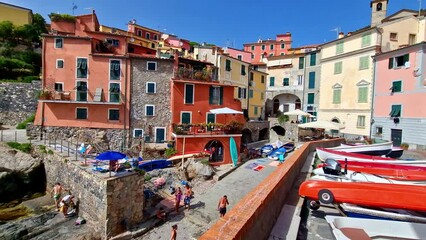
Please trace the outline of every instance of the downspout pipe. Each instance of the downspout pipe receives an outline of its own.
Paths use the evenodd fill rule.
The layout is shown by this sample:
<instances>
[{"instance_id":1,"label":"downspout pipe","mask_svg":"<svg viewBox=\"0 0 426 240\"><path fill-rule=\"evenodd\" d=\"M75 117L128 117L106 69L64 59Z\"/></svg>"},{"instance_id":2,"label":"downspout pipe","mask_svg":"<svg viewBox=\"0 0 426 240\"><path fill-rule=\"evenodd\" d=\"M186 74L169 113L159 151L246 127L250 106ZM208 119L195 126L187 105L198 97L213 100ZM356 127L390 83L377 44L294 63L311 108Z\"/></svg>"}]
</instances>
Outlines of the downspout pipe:
<instances>
[{"instance_id":1,"label":"downspout pipe","mask_svg":"<svg viewBox=\"0 0 426 240\"><path fill-rule=\"evenodd\" d=\"M371 139L372 135L374 120L374 107L375 91L375 87L377 78L376 73L376 60L375 56L372 56L373 62L373 73L372 90L371 104L370 113L370 123L369 139Z\"/></svg>"},{"instance_id":2,"label":"downspout pipe","mask_svg":"<svg viewBox=\"0 0 426 240\"><path fill-rule=\"evenodd\" d=\"M42 71L41 92L46 86L46 73L45 69L46 65L46 37L43 37L42 48L43 53L42 54ZM45 117L45 103L46 102L42 101L41 106L41 121L40 136L40 140L42 140L43 136L44 125Z\"/></svg>"}]
</instances>

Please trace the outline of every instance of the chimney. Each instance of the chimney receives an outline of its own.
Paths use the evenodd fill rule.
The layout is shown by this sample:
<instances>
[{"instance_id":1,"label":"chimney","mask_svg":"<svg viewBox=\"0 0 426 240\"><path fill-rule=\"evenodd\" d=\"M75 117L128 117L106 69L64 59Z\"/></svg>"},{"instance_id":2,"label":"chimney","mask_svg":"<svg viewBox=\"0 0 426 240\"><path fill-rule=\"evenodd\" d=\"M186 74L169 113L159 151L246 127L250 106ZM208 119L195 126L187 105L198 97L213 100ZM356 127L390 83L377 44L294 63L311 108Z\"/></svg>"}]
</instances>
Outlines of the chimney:
<instances>
[{"instance_id":1,"label":"chimney","mask_svg":"<svg viewBox=\"0 0 426 240\"><path fill-rule=\"evenodd\" d=\"M338 39L340 39L344 37L344 32L340 32L338 36Z\"/></svg>"},{"instance_id":2,"label":"chimney","mask_svg":"<svg viewBox=\"0 0 426 240\"><path fill-rule=\"evenodd\" d=\"M352 32L348 32L347 35L347 36L351 36L352 34Z\"/></svg>"}]
</instances>

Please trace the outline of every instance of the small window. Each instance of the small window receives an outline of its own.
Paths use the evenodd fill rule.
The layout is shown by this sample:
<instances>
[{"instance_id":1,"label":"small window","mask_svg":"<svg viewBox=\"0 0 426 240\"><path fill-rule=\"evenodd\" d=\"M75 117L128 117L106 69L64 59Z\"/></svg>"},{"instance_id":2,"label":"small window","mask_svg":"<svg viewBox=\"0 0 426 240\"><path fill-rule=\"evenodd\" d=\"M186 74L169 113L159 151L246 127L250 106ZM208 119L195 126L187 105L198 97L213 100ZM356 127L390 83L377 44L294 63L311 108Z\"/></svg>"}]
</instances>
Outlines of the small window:
<instances>
[{"instance_id":1,"label":"small window","mask_svg":"<svg viewBox=\"0 0 426 240\"><path fill-rule=\"evenodd\" d=\"M265 99L264 98L264 93L262 91L261 96L261 100Z\"/></svg>"},{"instance_id":2,"label":"small window","mask_svg":"<svg viewBox=\"0 0 426 240\"><path fill-rule=\"evenodd\" d=\"M242 55L237 55L237 59L241 61L242 59Z\"/></svg>"},{"instance_id":3,"label":"small window","mask_svg":"<svg viewBox=\"0 0 426 240\"><path fill-rule=\"evenodd\" d=\"M107 43L111 44L112 46L117 47L119 46L119 40L115 39L107 39Z\"/></svg>"},{"instance_id":4,"label":"small window","mask_svg":"<svg viewBox=\"0 0 426 240\"><path fill-rule=\"evenodd\" d=\"M270 82L269 86L274 86L275 84L275 77L270 77Z\"/></svg>"},{"instance_id":5,"label":"small window","mask_svg":"<svg viewBox=\"0 0 426 240\"><path fill-rule=\"evenodd\" d=\"M257 115L258 113L258 107L256 106L254 106L254 115Z\"/></svg>"},{"instance_id":6,"label":"small window","mask_svg":"<svg viewBox=\"0 0 426 240\"><path fill-rule=\"evenodd\" d=\"M254 91L250 89L249 92L249 98L253 98L254 94Z\"/></svg>"},{"instance_id":7,"label":"small window","mask_svg":"<svg viewBox=\"0 0 426 240\"><path fill-rule=\"evenodd\" d=\"M344 52L344 46L343 44L345 43L341 42L338 42L336 45L336 54L340 54Z\"/></svg>"},{"instance_id":8,"label":"small window","mask_svg":"<svg viewBox=\"0 0 426 240\"><path fill-rule=\"evenodd\" d=\"M142 138L143 136L143 129L134 129L133 132L133 137L136 138Z\"/></svg>"},{"instance_id":9,"label":"small window","mask_svg":"<svg viewBox=\"0 0 426 240\"><path fill-rule=\"evenodd\" d=\"M244 88L238 87L238 98L243 99L247 98L246 97L246 90L248 89Z\"/></svg>"},{"instance_id":10,"label":"small window","mask_svg":"<svg viewBox=\"0 0 426 240\"><path fill-rule=\"evenodd\" d=\"M152 93L150 94L156 93L156 83L154 82L147 82L146 85L146 93Z\"/></svg>"},{"instance_id":11,"label":"small window","mask_svg":"<svg viewBox=\"0 0 426 240\"><path fill-rule=\"evenodd\" d=\"M265 82L265 76L262 75L261 78L261 83L264 84Z\"/></svg>"},{"instance_id":12,"label":"small window","mask_svg":"<svg viewBox=\"0 0 426 240\"><path fill-rule=\"evenodd\" d=\"M181 124L190 124L191 122L191 116L192 118L191 114L192 116L191 112L181 112Z\"/></svg>"},{"instance_id":13,"label":"small window","mask_svg":"<svg viewBox=\"0 0 426 240\"><path fill-rule=\"evenodd\" d=\"M150 39L150 33L146 33L146 39Z\"/></svg>"},{"instance_id":14,"label":"small window","mask_svg":"<svg viewBox=\"0 0 426 240\"><path fill-rule=\"evenodd\" d=\"M336 62L334 65L334 74L341 74L342 72L342 62Z\"/></svg>"},{"instance_id":15,"label":"small window","mask_svg":"<svg viewBox=\"0 0 426 240\"><path fill-rule=\"evenodd\" d=\"M381 136L383 133L383 127L376 127L375 130L375 135Z\"/></svg>"},{"instance_id":16,"label":"small window","mask_svg":"<svg viewBox=\"0 0 426 240\"><path fill-rule=\"evenodd\" d=\"M55 83L55 91L58 92L63 92L63 83Z\"/></svg>"},{"instance_id":17,"label":"small window","mask_svg":"<svg viewBox=\"0 0 426 240\"><path fill-rule=\"evenodd\" d=\"M265 45L261 45L261 49L264 50L265 50Z\"/></svg>"},{"instance_id":18,"label":"small window","mask_svg":"<svg viewBox=\"0 0 426 240\"><path fill-rule=\"evenodd\" d=\"M376 11L381 11L382 9L382 3L377 3L376 7Z\"/></svg>"},{"instance_id":19,"label":"small window","mask_svg":"<svg viewBox=\"0 0 426 240\"><path fill-rule=\"evenodd\" d=\"M309 80L308 87L309 89L313 89L315 88L316 74L315 72L309 72Z\"/></svg>"},{"instance_id":20,"label":"small window","mask_svg":"<svg viewBox=\"0 0 426 240\"><path fill-rule=\"evenodd\" d=\"M299 57L299 69L304 69L304 57Z\"/></svg>"},{"instance_id":21,"label":"small window","mask_svg":"<svg viewBox=\"0 0 426 240\"><path fill-rule=\"evenodd\" d=\"M158 40L158 36L156 35L154 35L154 40Z\"/></svg>"},{"instance_id":22,"label":"small window","mask_svg":"<svg viewBox=\"0 0 426 240\"><path fill-rule=\"evenodd\" d=\"M389 69L402 67L403 66L409 66L409 54L404 54L406 55L398 56L393 58L389 58L389 63L388 67Z\"/></svg>"},{"instance_id":23,"label":"small window","mask_svg":"<svg viewBox=\"0 0 426 240\"><path fill-rule=\"evenodd\" d=\"M245 65L241 65L241 75L245 76L246 74L246 66Z\"/></svg>"},{"instance_id":24,"label":"small window","mask_svg":"<svg viewBox=\"0 0 426 240\"><path fill-rule=\"evenodd\" d=\"M316 53L311 53L310 56L310 66L315 66L316 64Z\"/></svg>"},{"instance_id":25,"label":"small window","mask_svg":"<svg viewBox=\"0 0 426 240\"><path fill-rule=\"evenodd\" d=\"M270 50L273 50L274 49L274 45L272 43L270 46Z\"/></svg>"},{"instance_id":26,"label":"small window","mask_svg":"<svg viewBox=\"0 0 426 240\"><path fill-rule=\"evenodd\" d=\"M119 119L119 109L109 109L109 120L111 120L118 121Z\"/></svg>"},{"instance_id":27,"label":"small window","mask_svg":"<svg viewBox=\"0 0 426 240\"><path fill-rule=\"evenodd\" d=\"M303 85L303 78L304 80L303 75L298 75L297 78L297 85L300 85L298 86Z\"/></svg>"},{"instance_id":28,"label":"small window","mask_svg":"<svg viewBox=\"0 0 426 240\"><path fill-rule=\"evenodd\" d=\"M398 34L396 33L390 33L390 40L393 41L397 41L398 39Z\"/></svg>"},{"instance_id":29,"label":"small window","mask_svg":"<svg viewBox=\"0 0 426 240\"><path fill-rule=\"evenodd\" d=\"M369 56L362 56L364 57L360 57L359 60L359 70L361 70L368 69L369 67Z\"/></svg>"},{"instance_id":30,"label":"small window","mask_svg":"<svg viewBox=\"0 0 426 240\"><path fill-rule=\"evenodd\" d=\"M283 43L281 43L281 49L284 49L285 48L285 44Z\"/></svg>"},{"instance_id":31,"label":"small window","mask_svg":"<svg viewBox=\"0 0 426 240\"><path fill-rule=\"evenodd\" d=\"M251 47L252 52L253 51L255 50L255 46L253 44Z\"/></svg>"},{"instance_id":32,"label":"small window","mask_svg":"<svg viewBox=\"0 0 426 240\"><path fill-rule=\"evenodd\" d=\"M223 87L210 86L209 91L209 104L212 105L222 105L223 103Z\"/></svg>"},{"instance_id":33,"label":"small window","mask_svg":"<svg viewBox=\"0 0 426 240\"><path fill-rule=\"evenodd\" d=\"M216 121L216 115L211 113L207 113L207 116L206 123L215 123Z\"/></svg>"},{"instance_id":34,"label":"small window","mask_svg":"<svg viewBox=\"0 0 426 240\"><path fill-rule=\"evenodd\" d=\"M145 108L145 116L155 116L155 106L153 105L146 105Z\"/></svg>"},{"instance_id":35,"label":"small window","mask_svg":"<svg viewBox=\"0 0 426 240\"><path fill-rule=\"evenodd\" d=\"M270 57L274 56L274 53L270 53L269 55Z\"/></svg>"},{"instance_id":36,"label":"small window","mask_svg":"<svg viewBox=\"0 0 426 240\"><path fill-rule=\"evenodd\" d=\"M365 116L360 115L359 117L358 115L357 122L357 128L364 128L365 126Z\"/></svg>"},{"instance_id":37,"label":"small window","mask_svg":"<svg viewBox=\"0 0 426 240\"><path fill-rule=\"evenodd\" d=\"M138 36L142 36L142 31L140 30L138 30L137 33Z\"/></svg>"},{"instance_id":38,"label":"small window","mask_svg":"<svg viewBox=\"0 0 426 240\"><path fill-rule=\"evenodd\" d=\"M109 97L109 102L113 102L116 103L120 102L120 84L118 83L110 83L110 87L109 92L110 92Z\"/></svg>"},{"instance_id":39,"label":"small window","mask_svg":"<svg viewBox=\"0 0 426 240\"><path fill-rule=\"evenodd\" d=\"M88 109L86 108L76 108L76 119L87 119L88 113Z\"/></svg>"},{"instance_id":40,"label":"small window","mask_svg":"<svg viewBox=\"0 0 426 240\"><path fill-rule=\"evenodd\" d=\"M151 43L151 48L155 48L154 49L156 48L155 43Z\"/></svg>"},{"instance_id":41,"label":"small window","mask_svg":"<svg viewBox=\"0 0 426 240\"><path fill-rule=\"evenodd\" d=\"M410 45L412 45L416 43L416 34L409 34L409 38L408 43Z\"/></svg>"},{"instance_id":42,"label":"small window","mask_svg":"<svg viewBox=\"0 0 426 240\"><path fill-rule=\"evenodd\" d=\"M254 59L255 58L255 54L251 54L251 58Z\"/></svg>"},{"instance_id":43,"label":"small window","mask_svg":"<svg viewBox=\"0 0 426 240\"><path fill-rule=\"evenodd\" d=\"M283 86L289 86L289 78L284 78L283 81Z\"/></svg>"},{"instance_id":44,"label":"small window","mask_svg":"<svg viewBox=\"0 0 426 240\"><path fill-rule=\"evenodd\" d=\"M358 103L367 103L368 101L368 87L366 86L360 86L362 87L358 87Z\"/></svg>"},{"instance_id":45,"label":"small window","mask_svg":"<svg viewBox=\"0 0 426 240\"><path fill-rule=\"evenodd\" d=\"M280 53L280 56L284 56L286 54L284 53Z\"/></svg>"},{"instance_id":46,"label":"small window","mask_svg":"<svg viewBox=\"0 0 426 240\"><path fill-rule=\"evenodd\" d=\"M56 64L56 68L59 68L57 69L62 68L64 67L64 60L60 59L57 59Z\"/></svg>"},{"instance_id":47,"label":"small window","mask_svg":"<svg viewBox=\"0 0 426 240\"><path fill-rule=\"evenodd\" d=\"M364 34L362 37L362 40L361 47L366 47L371 45L371 35L369 32L368 34Z\"/></svg>"},{"instance_id":48,"label":"small window","mask_svg":"<svg viewBox=\"0 0 426 240\"><path fill-rule=\"evenodd\" d=\"M63 38L55 38L55 48L63 48Z\"/></svg>"},{"instance_id":49,"label":"small window","mask_svg":"<svg viewBox=\"0 0 426 240\"><path fill-rule=\"evenodd\" d=\"M147 70L154 71L158 70L157 69L157 62L147 62Z\"/></svg>"},{"instance_id":50,"label":"small window","mask_svg":"<svg viewBox=\"0 0 426 240\"><path fill-rule=\"evenodd\" d=\"M231 71L231 61L228 59L226 59L225 64L225 70L227 71Z\"/></svg>"},{"instance_id":51,"label":"small window","mask_svg":"<svg viewBox=\"0 0 426 240\"><path fill-rule=\"evenodd\" d=\"M184 94L185 96L184 100L185 102L183 103L188 104L194 104L194 84L185 84L185 90Z\"/></svg>"},{"instance_id":52,"label":"small window","mask_svg":"<svg viewBox=\"0 0 426 240\"><path fill-rule=\"evenodd\" d=\"M401 105L392 105L391 108L391 112L389 113L390 117L400 117L401 115Z\"/></svg>"},{"instance_id":53,"label":"small window","mask_svg":"<svg viewBox=\"0 0 426 240\"><path fill-rule=\"evenodd\" d=\"M402 81L393 81L392 84L391 92L393 93L398 92L402 92Z\"/></svg>"},{"instance_id":54,"label":"small window","mask_svg":"<svg viewBox=\"0 0 426 240\"><path fill-rule=\"evenodd\" d=\"M308 93L308 99L307 103L310 104L314 104L315 94L316 93Z\"/></svg>"},{"instance_id":55,"label":"small window","mask_svg":"<svg viewBox=\"0 0 426 240\"><path fill-rule=\"evenodd\" d=\"M333 92L333 104L340 104L341 102L341 89L334 89Z\"/></svg>"},{"instance_id":56,"label":"small window","mask_svg":"<svg viewBox=\"0 0 426 240\"><path fill-rule=\"evenodd\" d=\"M87 82L83 81L77 81L76 86L76 101L87 101L87 94L88 96L87 87Z\"/></svg>"},{"instance_id":57,"label":"small window","mask_svg":"<svg viewBox=\"0 0 426 240\"><path fill-rule=\"evenodd\" d=\"M120 80L120 62L121 64L120 60L110 60L110 80Z\"/></svg>"}]
</instances>

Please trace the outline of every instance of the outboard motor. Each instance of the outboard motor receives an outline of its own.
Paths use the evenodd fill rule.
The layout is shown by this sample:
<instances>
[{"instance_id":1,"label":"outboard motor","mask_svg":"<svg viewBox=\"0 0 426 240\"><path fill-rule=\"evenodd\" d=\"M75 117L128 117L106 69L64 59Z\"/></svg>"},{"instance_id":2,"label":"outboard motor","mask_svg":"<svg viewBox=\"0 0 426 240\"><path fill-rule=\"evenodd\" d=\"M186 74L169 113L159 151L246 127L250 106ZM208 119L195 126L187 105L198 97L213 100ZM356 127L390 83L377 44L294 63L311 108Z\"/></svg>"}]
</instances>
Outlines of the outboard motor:
<instances>
[{"instance_id":1,"label":"outboard motor","mask_svg":"<svg viewBox=\"0 0 426 240\"><path fill-rule=\"evenodd\" d=\"M341 175L341 164L333 159L327 159L326 158L325 163L323 167L323 170L325 174L336 175Z\"/></svg>"}]
</instances>

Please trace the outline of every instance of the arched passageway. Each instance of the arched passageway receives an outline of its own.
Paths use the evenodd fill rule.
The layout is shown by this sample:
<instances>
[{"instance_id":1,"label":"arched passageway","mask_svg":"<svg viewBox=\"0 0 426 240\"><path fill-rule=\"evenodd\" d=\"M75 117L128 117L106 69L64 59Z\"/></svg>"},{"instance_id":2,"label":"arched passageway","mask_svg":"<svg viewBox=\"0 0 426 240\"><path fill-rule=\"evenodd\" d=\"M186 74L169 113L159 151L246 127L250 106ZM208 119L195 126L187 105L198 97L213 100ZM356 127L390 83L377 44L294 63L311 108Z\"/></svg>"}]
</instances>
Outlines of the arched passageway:
<instances>
[{"instance_id":1,"label":"arched passageway","mask_svg":"<svg viewBox=\"0 0 426 240\"><path fill-rule=\"evenodd\" d=\"M211 156L210 157L209 162L222 162L223 160L223 154L224 149L223 145L220 141L216 140L210 140L206 145L204 149L211 152Z\"/></svg>"},{"instance_id":2,"label":"arched passageway","mask_svg":"<svg viewBox=\"0 0 426 240\"><path fill-rule=\"evenodd\" d=\"M269 139L269 130L268 128L264 128L260 130L259 133L258 141L267 140Z\"/></svg>"}]
</instances>

